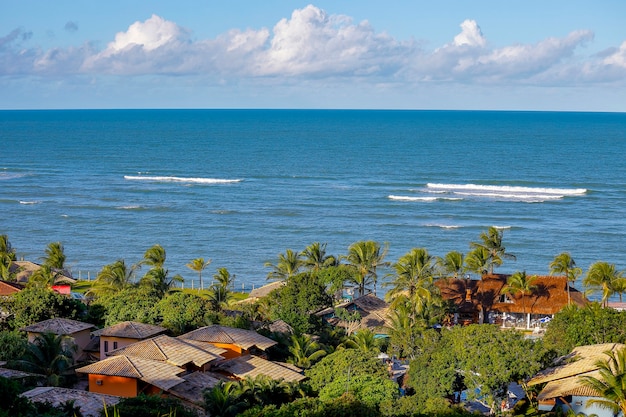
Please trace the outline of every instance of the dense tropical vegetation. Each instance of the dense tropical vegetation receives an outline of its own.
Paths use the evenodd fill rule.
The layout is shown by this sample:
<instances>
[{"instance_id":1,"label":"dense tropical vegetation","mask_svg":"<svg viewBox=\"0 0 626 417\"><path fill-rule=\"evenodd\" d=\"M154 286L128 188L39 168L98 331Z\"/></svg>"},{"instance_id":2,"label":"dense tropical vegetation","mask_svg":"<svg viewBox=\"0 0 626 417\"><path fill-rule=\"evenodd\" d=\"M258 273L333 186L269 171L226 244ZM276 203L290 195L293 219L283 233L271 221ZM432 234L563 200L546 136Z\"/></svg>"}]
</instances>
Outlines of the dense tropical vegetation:
<instances>
[{"instance_id":1,"label":"dense tropical vegetation","mask_svg":"<svg viewBox=\"0 0 626 417\"><path fill-rule=\"evenodd\" d=\"M522 332L488 325L452 326L455 307L443 299L437 280L470 279L470 273L483 278L514 257L503 244L503 231L493 227L480 234L466 254L454 250L439 258L424 248L413 248L393 262L387 259L388 245L369 240L350 244L345 255L327 253L325 243L315 242L300 251L288 249L266 264L268 279L281 282L269 295L247 303L234 303L240 295L233 290L235 277L227 268L216 268L211 285L205 285L203 275L212 261L197 257L185 265L198 278L198 287L182 288L183 276L170 274L166 266L166 250L159 244L147 249L142 259L132 265L120 258L103 267L86 289L88 304L63 296L50 289L60 273L66 274L64 248L60 242L51 243L44 251L42 267L21 292L0 302L7 315L0 328L0 358L11 366L45 375L49 385L69 385L73 363L72 346L58 336L46 335L30 344L18 329L49 318L62 317L86 321L101 327L128 320L161 325L174 336L213 323L249 329L253 326L279 343L268 351L269 359L284 361L300 367L308 378L299 384L260 377L224 382L205 392L204 409L212 416L367 416L462 415L468 412L459 407L461 394L492 409L506 396L508 383L523 381L577 345L626 341L626 313L606 308L608 300L626 291L626 277L612 264L597 261L584 273L568 253L558 253L548 267L551 274L567 277L568 306L552 318L541 341L529 341ZM361 328L361 316L357 311L341 308L348 288L355 297L376 292L382 279L390 308L385 338L370 329ZM116 414L139 416L144 409L187 415L177 406L148 397L122 402ZM501 294L521 298L523 311L527 312L526 298L537 290L535 276L519 271L510 276ZM0 278L15 282L16 270L11 268L17 254L6 235L0 235ZM582 275L585 288L600 295L600 303L592 303L582 308L571 303L570 286ZM13 400L0 406L0 415L33 415L34 404ZM406 377L397 381L391 365L380 358L392 358L410 366ZM342 327L329 327L318 312L331 308ZM269 324L281 320L292 333L271 332ZM10 393L16 387L0 379Z\"/></svg>"}]
</instances>

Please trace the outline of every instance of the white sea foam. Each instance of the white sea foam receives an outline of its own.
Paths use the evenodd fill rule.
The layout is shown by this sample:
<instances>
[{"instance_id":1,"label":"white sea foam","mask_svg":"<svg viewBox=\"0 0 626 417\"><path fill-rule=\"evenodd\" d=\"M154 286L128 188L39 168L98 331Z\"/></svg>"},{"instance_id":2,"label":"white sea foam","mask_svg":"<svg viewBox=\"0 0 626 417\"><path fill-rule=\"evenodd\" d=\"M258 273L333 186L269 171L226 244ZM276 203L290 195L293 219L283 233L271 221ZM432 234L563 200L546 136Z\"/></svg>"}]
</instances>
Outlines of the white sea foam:
<instances>
[{"instance_id":1,"label":"white sea foam","mask_svg":"<svg viewBox=\"0 0 626 417\"><path fill-rule=\"evenodd\" d=\"M401 201L415 201L413 202L419 201L428 202L441 201L445 200L446 201L453 201L462 200L462 198L454 197L435 197L413 196L409 196L389 195L388 198L392 200Z\"/></svg>"},{"instance_id":2,"label":"white sea foam","mask_svg":"<svg viewBox=\"0 0 626 417\"><path fill-rule=\"evenodd\" d=\"M460 228L460 226L454 225L436 224L426 224L423 226L430 227L436 227L444 229L456 229Z\"/></svg>"},{"instance_id":3,"label":"white sea foam","mask_svg":"<svg viewBox=\"0 0 626 417\"><path fill-rule=\"evenodd\" d=\"M32 205L39 204L42 202L40 201L26 201L20 200L19 203L23 205Z\"/></svg>"},{"instance_id":4,"label":"white sea foam","mask_svg":"<svg viewBox=\"0 0 626 417\"><path fill-rule=\"evenodd\" d=\"M212 184L237 183L243 181L240 179L229 179L207 178L182 177L168 176L128 176L128 175L123 178L129 180L141 181L162 182L170 182L189 183Z\"/></svg>"},{"instance_id":5,"label":"white sea foam","mask_svg":"<svg viewBox=\"0 0 626 417\"><path fill-rule=\"evenodd\" d=\"M430 193L439 193L443 191L453 195L459 195L467 197L473 197L516 201L532 203L553 200L558 200L570 196L579 196L587 193L587 189L578 188L578 189L555 188L535 187L508 186L470 184L454 184L428 183L424 191Z\"/></svg>"},{"instance_id":6,"label":"white sea foam","mask_svg":"<svg viewBox=\"0 0 626 417\"><path fill-rule=\"evenodd\" d=\"M129 205L127 206L123 206L117 207L118 209L129 210L135 210L143 208L139 205Z\"/></svg>"}]
</instances>

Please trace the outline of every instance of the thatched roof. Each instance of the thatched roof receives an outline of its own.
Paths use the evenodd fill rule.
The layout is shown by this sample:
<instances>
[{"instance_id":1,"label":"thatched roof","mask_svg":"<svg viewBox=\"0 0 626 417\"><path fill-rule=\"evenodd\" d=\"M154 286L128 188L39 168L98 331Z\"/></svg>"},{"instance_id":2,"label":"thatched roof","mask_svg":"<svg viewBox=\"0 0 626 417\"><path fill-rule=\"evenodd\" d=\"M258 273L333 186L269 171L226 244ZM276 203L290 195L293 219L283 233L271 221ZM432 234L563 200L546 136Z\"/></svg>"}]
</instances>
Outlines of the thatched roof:
<instances>
[{"instance_id":1,"label":"thatched roof","mask_svg":"<svg viewBox=\"0 0 626 417\"><path fill-rule=\"evenodd\" d=\"M33 273L41 268L41 265L33 262L27 261L13 261L10 267L10 271L16 274L18 282L28 282ZM55 284L64 284L62 283L72 284L76 282L76 281L67 270L54 270L57 272L57 276L55 280Z\"/></svg>"},{"instance_id":2,"label":"thatched roof","mask_svg":"<svg viewBox=\"0 0 626 417\"><path fill-rule=\"evenodd\" d=\"M278 343L273 340L261 335L255 331L228 327L226 326L212 325L197 329L188 333L179 336L179 338L195 340L201 342L225 344L230 344L238 346L246 350L255 347L264 350Z\"/></svg>"},{"instance_id":3,"label":"thatched roof","mask_svg":"<svg viewBox=\"0 0 626 417\"><path fill-rule=\"evenodd\" d=\"M216 370L230 374L242 379L246 377L253 377L263 375L275 380L283 379L288 382L295 381L300 381L306 378L302 373L302 370L290 364L271 361L252 355L247 355L226 360L217 365Z\"/></svg>"},{"instance_id":4,"label":"thatched roof","mask_svg":"<svg viewBox=\"0 0 626 417\"><path fill-rule=\"evenodd\" d=\"M76 372L80 373L124 377L138 379L142 381L155 386L163 390L168 390L184 381L180 376L185 370L165 362L122 355L110 357L95 363L76 369Z\"/></svg>"},{"instance_id":5,"label":"thatched roof","mask_svg":"<svg viewBox=\"0 0 626 417\"><path fill-rule=\"evenodd\" d=\"M53 333L57 335L71 335L87 329L90 329L96 327L92 324L86 323L74 320L63 318L53 318L19 329L22 331L34 333Z\"/></svg>"},{"instance_id":6,"label":"thatched roof","mask_svg":"<svg viewBox=\"0 0 626 417\"><path fill-rule=\"evenodd\" d=\"M436 280L436 285L440 288L442 297L453 302L461 312L475 312L480 310L513 313L523 313L525 308L527 313L547 315L555 314L567 305L567 279L562 276L536 276L534 284L537 288L532 294L525 296L518 294L514 296L507 294L508 302L502 302L502 290L507 284L508 275L495 274L483 276L481 280L449 279ZM589 302L583 294L574 288L570 287L571 302L581 307Z\"/></svg>"},{"instance_id":7,"label":"thatched roof","mask_svg":"<svg viewBox=\"0 0 626 417\"><path fill-rule=\"evenodd\" d=\"M96 333L98 336L113 337L135 339L140 340L152 337L167 332L166 328L159 326L130 321L125 321L102 329Z\"/></svg>"},{"instance_id":8,"label":"thatched roof","mask_svg":"<svg viewBox=\"0 0 626 417\"><path fill-rule=\"evenodd\" d=\"M162 335L156 337L137 342L126 346L108 353L108 356L115 356L122 355L154 360L168 363L179 367L183 367L191 362L198 367L202 367L210 362L223 359L221 356L214 354L189 343L188 344L185 340Z\"/></svg>"},{"instance_id":9,"label":"thatched roof","mask_svg":"<svg viewBox=\"0 0 626 417\"><path fill-rule=\"evenodd\" d=\"M54 406L58 406L70 400L74 401L74 405L79 407L81 414L85 417L99 417L104 405L112 406L118 403L122 398L120 397L79 390L56 387L38 387L20 394L25 397L34 402L49 402Z\"/></svg>"},{"instance_id":10,"label":"thatched roof","mask_svg":"<svg viewBox=\"0 0 626 417\"><path fill-rule=\"evenodd\" d=\"M598 366L596 362L608 360L608 357L605 352L610 351L614 352L626 348L626 345L614 343L582 346L574 348L571 353L558 359L558 365L544 370L535 375L528 383L529 386L547 383L538 396L539 401L571 395L592 396L599 396L599 394L590 388L580 383L580 376L591 376L598 377Z\"/></svg>"}]
</instances>

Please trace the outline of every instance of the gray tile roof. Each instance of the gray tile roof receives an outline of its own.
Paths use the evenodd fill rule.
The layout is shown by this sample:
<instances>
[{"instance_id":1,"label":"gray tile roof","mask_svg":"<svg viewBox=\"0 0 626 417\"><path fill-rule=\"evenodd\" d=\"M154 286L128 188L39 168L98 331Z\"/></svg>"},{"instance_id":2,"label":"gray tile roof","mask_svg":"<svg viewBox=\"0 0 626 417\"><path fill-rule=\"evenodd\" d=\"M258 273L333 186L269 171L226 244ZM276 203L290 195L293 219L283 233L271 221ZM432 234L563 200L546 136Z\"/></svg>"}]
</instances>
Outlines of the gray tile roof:
<instances>
[{"instance_id":1,"label":"gray tile roof","mask_svg":"<svg viewBox=\"0 0 626 417\"><path fill-rule=\"evenodd\" d=\"M37 333L53 333L59 335L71 335L87 329L90 329L96 327L92 324L86 323L74 320L63 318L53 318L19 329L22 331Z\"/></svg>"},{"instance_id":2,"label":"gray tile roof","mask_svg":"<svg viewBox=\"0 0 626 417\"><path fill-rule=\"evenodd\" d=\"M20 394L34 402L49 402L57 406L69 400L74 400L74 405L79 407L82 414L86 417L99 417L104 404L111 406L116 404L123 398L79 390L55 387L38 387Z\"/></svg>"},{"instance_id":3,"label":"gray tile roof","mask_svg":"<svg viewBox=\"0 0 626 417\"><path fill-rule=\"evenodd\" d=\"M122 355L117 356L113 356L95 363L76 369L78 373L94 374L112 376L118 376L138 379L155 386L163 390L168 390L174 386L184 381L179 375L183 374L185 370L173 365L164 362Z\"/></svg>"},{"instance_id":4,"label":"gray tile roof","mask_svg":"<svg viewBox=\"0 0 626 417\"><path fill-rule=\"evenodd\" d=\"M198 367L202 367L210 362L223 359L221 356L189 343L183 339L179 339L164 335L161 335L156 337L137 342L108 353L109 356L123 355L166 362L179 367L183 367L191 362Z\"/></svg>"},{"instance_id":5,"label":"gray tile roof","mask_svg":"<svg viewBox=\"0 0 626 417\"><path fill-rule=\"evenodd\" d=\"M124 338L129 338L141 340L158 335L167 331L165 327L130 321L126 321L105 328L98 332L99 336L117 337Z\"/></svg>"},{"instance_id":6,"label":"gray tile roof","mask_svg":"<svg viewBox=\"0 0 626 417\"><path fill-rule=\"evenodd\" d=\"M264 350L278 343L273 340L261 335L254 331L228 327L227 326L213 325L211 326L206 326L182 335L178 338L185 339L190 339L198 341L211 343L232 344L247 350L254 346L260 349Z\"/></svg>"},{"instance_id":7,"label":"gray tile roof","mask_svg":"<svg viewBox=\"0 0 626 417\"><path fill-rule=\"evenodd\" d=\"M293 365L289 364L271 361L252 355L243 356L225 360L217 365L216 369L235 376L241 379L248 377L255 377L260 375L264 375L272 379L277 380L283 379L288 382L295 381L300 381L306 378L301 372L301 370Z\"/></svg>"},{"instance_id":8,"label":"gray tile roof","mask_svg":"<svg viewBox=\"0 0 626 417\"><path fill-rule=\"evenodd\" d=\"M228 381L229 379L222 375L210 372L195 372L181 377L186 380L167 391L175 396L194 403L202 405L204 401L203 392L204 390L212 388L222 381Z\"/></svg>"}]
</instances>

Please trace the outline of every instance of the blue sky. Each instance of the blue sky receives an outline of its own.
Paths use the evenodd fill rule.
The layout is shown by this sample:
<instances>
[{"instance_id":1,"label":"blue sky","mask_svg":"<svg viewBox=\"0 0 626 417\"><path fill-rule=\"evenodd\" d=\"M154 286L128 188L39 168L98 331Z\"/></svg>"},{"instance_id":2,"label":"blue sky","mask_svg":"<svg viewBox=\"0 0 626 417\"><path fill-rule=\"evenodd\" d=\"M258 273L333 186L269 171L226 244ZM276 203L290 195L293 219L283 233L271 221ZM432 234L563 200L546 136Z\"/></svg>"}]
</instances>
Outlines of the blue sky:
<instances>
[{"instance_id":1,"label":"blue sky","mask_svg":"<svg viewBox=\"0 0 626 417\"><path fill-rule=\"evenodd\" d=\"M395 1L247 1L212 2L187 0L167 1L15 1L0 0L0 109L61 108L370 108L393 109L474 109L626 111L626 4L623 0L589 1L568 0L488 1L479 0Z\"/></svg>"}]
</instances>

